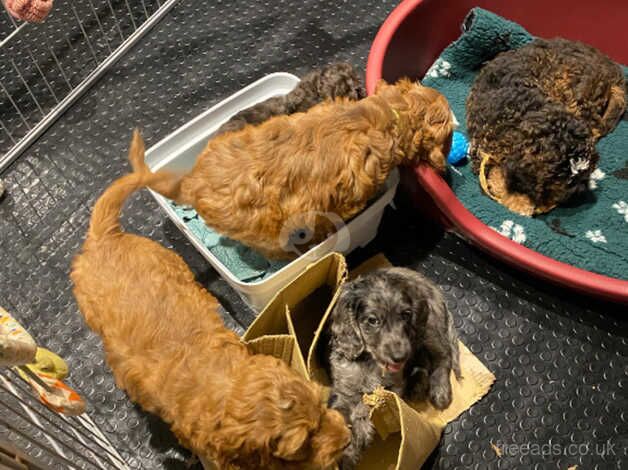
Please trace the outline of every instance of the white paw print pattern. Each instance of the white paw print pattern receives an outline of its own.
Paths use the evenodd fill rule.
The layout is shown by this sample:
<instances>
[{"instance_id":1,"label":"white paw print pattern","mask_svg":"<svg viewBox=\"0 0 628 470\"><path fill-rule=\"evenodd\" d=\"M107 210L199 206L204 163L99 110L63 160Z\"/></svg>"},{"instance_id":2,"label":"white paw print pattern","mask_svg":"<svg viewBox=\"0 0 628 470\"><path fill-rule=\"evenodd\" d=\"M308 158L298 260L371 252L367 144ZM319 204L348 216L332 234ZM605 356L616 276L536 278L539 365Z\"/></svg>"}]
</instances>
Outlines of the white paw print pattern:
<instances>
[{"instance_id":1,"label":"white paw print pattern","mask_svg":"<svg viewBox=\"0 0 628 470\"><path fill-rule=\"evenodd\" d=\"M585 171L589 168L590 162L587 160L583 158L579 158L577 159L571 159L570 162L570 168L572 175L576 175L580 173L581 172Z\"/></svg>"},{"instance_id":2,"label":"white paw print pattern","mask_svg":"<svg viewBox=\"0 0 628 470\"><path fill-rule=\"evenodd\" d=\"M603 234L601 230L590 230L585 233L585 237L594 243L607 243L607 239L606 238Z\"/></svg>"},{"instance_id":3,"label":"white paw print pattern","mask_svg":"<svg viewBox=\"0 0 628 470\"><path fill-rule=\"evenodd\" d=\"M426 75L427 76L435 78L442 77L449 77L451 74L450 70L451 68L451 64L444 60L440 59L433 64L427 72Z\"/></svg>"},{"instance_id":4,"label":"white paw print pattern","mask_svg":"<svg viewBox=\"0 0 628 470\"><path fill-rule=\"evenodd\" d=\"M602 170L598 168L591 173L588 185L589 189L592 190L596 189L598 186L598 182L605 178L607 176L606 175Z\"/></svg>"},{"instance_id":5,"label":"white paw print pattern","mask_svg":"<svg viewBox=\"0 0 628 470\"><path fill-rule=\"evenodd\" d=\"M523 226L516 224L511 220L504 220L499 229L493 227L492 228L502 235L520 244L524 243L526 240L526 235Z\"/></svg>"},{"instance_id":6,"label":"white paw print pattern","mask_svg":"<svg viewBox=\"0 0 628 470\"><path fill-rule=\"evenodd\" d=\"M628 223L628 203L622 200L621 200L611 206L615 209L616 209L619 214L624 216L625 221Z\"/></svg>"}]
</instances>

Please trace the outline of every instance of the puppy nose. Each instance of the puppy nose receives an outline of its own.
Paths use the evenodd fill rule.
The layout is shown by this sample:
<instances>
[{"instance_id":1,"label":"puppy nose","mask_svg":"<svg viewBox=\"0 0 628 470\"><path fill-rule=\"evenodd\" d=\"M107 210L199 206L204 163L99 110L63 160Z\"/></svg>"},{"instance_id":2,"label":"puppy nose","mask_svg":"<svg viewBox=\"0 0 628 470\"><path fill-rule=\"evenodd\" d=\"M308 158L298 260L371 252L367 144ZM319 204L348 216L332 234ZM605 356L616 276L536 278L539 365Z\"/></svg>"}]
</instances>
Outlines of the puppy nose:
<instances>
[{"instance_id":1,"label":"puppy nose","mask_svg":"<svg viewBox=\"0 0 628 470\"><path fill-rule=\"evenodd\" d=\"M391 354L391 358L394 362L399 363L404 362L406 358L405 354L404 354L400 352L394 352Z\"/></svg>"}]
</instances>

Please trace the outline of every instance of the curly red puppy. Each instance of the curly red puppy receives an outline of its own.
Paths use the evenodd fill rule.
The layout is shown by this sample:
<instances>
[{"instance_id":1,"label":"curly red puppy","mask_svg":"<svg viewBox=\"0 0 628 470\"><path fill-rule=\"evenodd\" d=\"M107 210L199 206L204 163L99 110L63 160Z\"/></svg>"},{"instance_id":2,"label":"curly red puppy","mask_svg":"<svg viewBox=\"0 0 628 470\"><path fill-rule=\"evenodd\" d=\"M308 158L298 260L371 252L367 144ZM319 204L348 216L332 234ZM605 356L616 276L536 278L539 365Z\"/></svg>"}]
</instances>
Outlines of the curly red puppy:
<instances>
[{"instance_id":1,"label":"curly red puppy","mask_svg":"<svg viewBox=\"0 0 628 470\"><path fill-rule=\"evenodd\" d=\"M248 126L239 131L218 136L210 141L191 171L182 177L178 185L151 184L151 188L180 203L192 205L210 227L221 233L259 251L269 258L289 258L294 255L286 249L299 240L296 235L306 233L310 246L323 241L334 228L332 221L321 214L332 213L346 221L358 214L379 191L392 169L399 165L425 162L444 172L453 126L450 108L445 98L435 90L403 79L394 86L381 82L375 95L356 102L341 99L320 104L303 113L275 117L257 126Z\"/></svg>"},{"instance_id":2,"label":"curly red puppy","mask_svg":"<svg viewBox=\"0 0 628 470\"><path fill-rule=\"evenodd\" d=\"M118 219L123 203L131 193L150 183L163 183L172 177L164 173L150 174L144 165L143 142L136 131L130 150L130 158L136 171L119 179L108 188L95 205L87 238L82 251L75 259L71 276L77 301L88 325L102 337L110 366L118 384L136 402L168 423L182 444L199 455L212 460L222 468L299 469L323 469L333 467L349 440L349 432L340 414L325 407L320 387L303 379L280 360L266 355L252 354L236 335L224 326L218 313L216 299L197 283L192 272L177 254L146 238L122 232Z\"/></svg>"}]
</instances>

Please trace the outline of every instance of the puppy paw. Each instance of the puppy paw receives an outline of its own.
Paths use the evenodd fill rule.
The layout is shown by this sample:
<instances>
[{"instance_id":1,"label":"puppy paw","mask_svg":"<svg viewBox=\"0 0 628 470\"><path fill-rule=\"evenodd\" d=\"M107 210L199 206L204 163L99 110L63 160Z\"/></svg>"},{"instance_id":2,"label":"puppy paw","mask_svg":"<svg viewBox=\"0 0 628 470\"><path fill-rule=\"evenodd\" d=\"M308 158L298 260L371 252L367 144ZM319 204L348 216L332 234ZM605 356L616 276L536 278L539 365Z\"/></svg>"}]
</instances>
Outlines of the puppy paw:
<instances>
[{"instance_id":1,"label":"puppy paw","mask_svg":"<svg viewBox=\"0 0 628 470\"><path fill-rule=\"evenodd\" d=\"M446 409L451 403L452 397L451 388L438 387L431 389L429 395L430 401L435 408L442 410Z\"/></svg>"},{"instance_id":2,"label":"puppy paw","mask_svg":"<svg viewBox=\"0 0 628 470\"><path fill-rule=\"evenodd\" d=\"M353 455L348 455L347 453L349 449L347 449L343 455L340 465L340 470L351 470L355 469L359 460L359 456L358 454L357 458Z\"/></svg>"},{"instance_id":3,"label":"puppy paw","mask_svg":"<svg viewBox=\"0 0 628 470\"><path fill-rule=\"evenodd\" d=\"M356 468L361 458L362 452L363 451L362 446L358 443L355 435L352 435L352 440L349 446L344 450L341 461L340 466L340 470L352 470Z\"/></svg>"},{"instance_id":4,"label":"puppy paw","mask_svg":"<svg viewBox=\"0 0 628 470\"><path fill-rule=\"evenodd\" d=\"M372 442L374 433L374 428L370 420L369 411L368 407L360 402L351 412L349 421L351 424L351 441L349 445L345 450L343 454L341 465L341 470L350 470L356 467L360 460L363 452Z\"/></svg>"},{"instance_id":5,"label":"puppy paw","mask_svg":"<svg viewBox=\"0 0 628 470\"><path fill-rule=\"evenodd\" d=\"M452 392L450 380L450 370L445 368L437 368L432 374L430 378L430 383L429 398L434 407L441 410L446 408L451 404L452 398Z\"/></svg>"},{"instance_id":6,"label":"puppy paw","mask_svg":"<svg viewBox=\"0 0 628 470\"><path fill-rule=\"evenodd\" d=\"M374 428L370 419L370 411L367 406L362 403L360 403L352 412L350 416L352 433L352 445L356 446L360 451L365 449L372 441L374 433Z\"/></svg>"}]
</instances>

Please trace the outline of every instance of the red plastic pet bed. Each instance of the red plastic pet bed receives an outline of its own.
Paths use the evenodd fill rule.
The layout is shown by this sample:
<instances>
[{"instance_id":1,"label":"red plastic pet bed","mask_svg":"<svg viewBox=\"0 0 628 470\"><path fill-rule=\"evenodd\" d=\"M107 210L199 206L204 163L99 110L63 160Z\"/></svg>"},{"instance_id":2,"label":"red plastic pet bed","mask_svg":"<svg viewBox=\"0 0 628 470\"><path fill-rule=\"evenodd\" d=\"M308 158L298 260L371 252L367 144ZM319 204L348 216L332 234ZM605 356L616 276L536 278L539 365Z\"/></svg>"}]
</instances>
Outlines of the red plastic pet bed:
<instances>
[{"instance_id":1,"label":"red plastic pet bed","mask_svg":"<svg viewBox=\"0 0 628 470\"><path fill-rule=\"evenodd\" d=\"M529 0L525 1L475 0L404 0L389 16L380 29L371 47L366 74L367 92L372 93L378 80L382 78L392 82L403 76L422 77L444 48L460 35L460 26L465 16L471 8L479 6L521 24L532 34L543 37L563 37L586 42L598 48L620 63L628 63L628 2L624 0L601 0L596 2L572 0ZM423 207L432 200L432 211L447 228L453 229L465 238L508 263L548 280L594 295L628 304L628 282L583 270L547 257L506 238L484 224L465 208L445 181L429 167L421 166L404 175L405 186Z\"/></svg>"}]
</instances>

